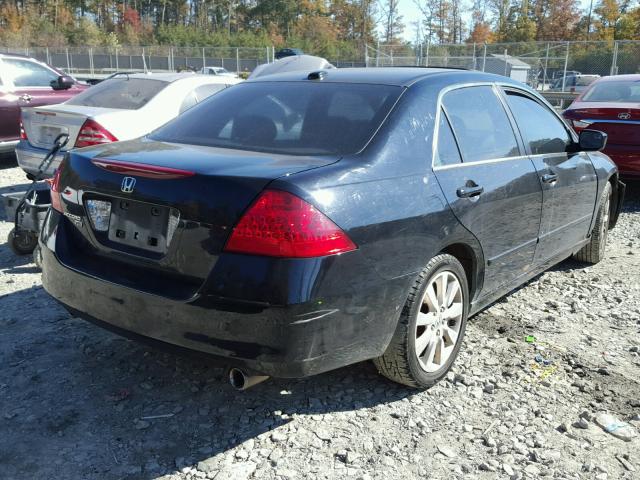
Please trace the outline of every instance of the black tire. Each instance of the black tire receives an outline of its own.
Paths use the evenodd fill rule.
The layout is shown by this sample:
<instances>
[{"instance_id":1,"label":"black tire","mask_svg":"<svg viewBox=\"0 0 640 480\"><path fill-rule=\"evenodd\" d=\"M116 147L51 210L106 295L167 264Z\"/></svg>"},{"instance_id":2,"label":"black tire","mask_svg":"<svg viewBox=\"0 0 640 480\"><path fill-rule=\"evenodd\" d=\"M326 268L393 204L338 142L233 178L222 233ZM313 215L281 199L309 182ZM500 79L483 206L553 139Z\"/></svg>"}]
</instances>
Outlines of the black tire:
<instances>
[{"instance_id":1,"label":"black tire","mask_svg":"<svg viewBox=\"0 0 640 480\"><path fill-rule=\"evenodd\" d=\"M467 279L464 269L456 258L447 254L441 254L433 257L419 275L411 289L401 315L394 335L384 354L373 360L379 372L386 377L396 382L415 388L429 388L446 376L457 356L464 336L468 312L468 302L469 296ZM418 315L424 307L423 302L427 288L439 274L446 271L454 275L458 281L461 293L462 313L456 341L449 357L437 371L430 372L423 368L416 351L416 343L418 323Z\"/></svg>"},{"instance_id":2,"label":"black tire","mask_svg":"<svg viewBox=\"0 0 640 480\"><path fill-rule=\"evenodd\" d=\"M604 258L605 254L607 240L609 227L611 194L611 184L607 182L601 196L596 219L589 242L579 251L573 256L576 260L587 263L594 264L598 263Z\"/></svg>"},{"instance_id":3,"label":"black tire","mask_svg":"<svg viewBox=\"0 0 640 480\"><path fill-rule=\"evenodd\" d=\"M19 256L32 254L38 243L38 238L36 234L25 230L21 231L16 236L15 228L10 231L7 239L10 248L15 254Z\"/></svg>"}]
</instances>

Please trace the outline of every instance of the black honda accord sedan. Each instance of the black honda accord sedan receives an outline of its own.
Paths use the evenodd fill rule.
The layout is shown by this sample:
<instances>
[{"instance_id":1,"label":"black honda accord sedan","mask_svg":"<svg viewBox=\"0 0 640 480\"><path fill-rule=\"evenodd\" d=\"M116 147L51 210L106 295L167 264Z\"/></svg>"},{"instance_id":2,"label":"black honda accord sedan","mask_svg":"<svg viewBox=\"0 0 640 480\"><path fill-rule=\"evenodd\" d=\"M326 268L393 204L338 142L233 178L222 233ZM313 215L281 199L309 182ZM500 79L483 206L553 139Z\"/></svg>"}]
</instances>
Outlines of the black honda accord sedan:
<instances>
[{"instance_id":1,"label":"black honda accord sedan","mask_svg":"<svg viewBox=\"0 0 640 480\"><path fill-rule=\"evenodd\" d=\"M219 356L249 376L301 377L372 358L382 375L407 385L425 388L443 378L459 352L468 317L554 264L570 256L593 264L603 258L608 230L615 225L624 191L613 162L600 152L607 135L584 129L579 138L537 93L508 78L478 72L416 68L336 70L268 76L233 87L196 106L145 138L69 152L52 182L53 205L40 237L44 288L72 313L122 334Z\"/></svg>"}]
</instances>

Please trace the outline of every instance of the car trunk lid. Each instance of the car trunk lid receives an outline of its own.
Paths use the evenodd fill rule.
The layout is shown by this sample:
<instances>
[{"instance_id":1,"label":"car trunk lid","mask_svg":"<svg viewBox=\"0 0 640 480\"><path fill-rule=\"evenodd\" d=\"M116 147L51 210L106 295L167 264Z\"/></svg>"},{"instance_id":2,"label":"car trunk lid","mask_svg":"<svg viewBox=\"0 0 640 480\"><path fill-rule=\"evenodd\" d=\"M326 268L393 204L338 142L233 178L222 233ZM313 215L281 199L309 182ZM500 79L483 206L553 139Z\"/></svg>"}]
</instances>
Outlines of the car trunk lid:
<instances>
[{"instance_id":1,"label":"car trunk lid","mask_svg":"<svg viewBox=\"0 0 640 480\"><path fill-rule=\"evenodd\" d=\"M81 107L61 104L50 107L23 108L22 113L22 121L29 143L36 147L50 149L56 137L61 134L70 135L66 150L73 148L76 142L79 132L87 119L92 119L100 123L104 117L122 114L122 110L93 107Z\"/></svg>"},{"instance_id":2,"label":"car trunk lid","mask_svg":"<svg viewBox=\"0 0 640 480\"><path fill-rule=\"evenodd\" d=\"M70 261L83 263L81 256L109 258L110 265L120 264L124 266L118 275L120 279L133 275L138 265L146 272L180 277L196 288L206 279L234 226L259 193L275 178L334 163L338 157L310 157L281 155L173 144L142 139L81 150L71 153L61 173L59 185L67 227L75 244L69 251ZM89 201L109 202L111 210L108 228L99 232L89 212ZM89 273L99 276L110 275L103 268ZM84 262L84 266L101 263L94 259ZM82 265L73 265L82 270Z\"/></svg>"},{"instance_id":3,"label":"car trunk lid","mask_svg":"<svg viewBox=\"0 0 640 480\"><path fill-rule=\"evenodd\" d=\"M603 131L608 134L608 143L620 145L640 145L640 104L603 102L576 102L571 107L566 116L572 120L577 120L588 124L586 128Z\"/></svg>"}]
</instances>

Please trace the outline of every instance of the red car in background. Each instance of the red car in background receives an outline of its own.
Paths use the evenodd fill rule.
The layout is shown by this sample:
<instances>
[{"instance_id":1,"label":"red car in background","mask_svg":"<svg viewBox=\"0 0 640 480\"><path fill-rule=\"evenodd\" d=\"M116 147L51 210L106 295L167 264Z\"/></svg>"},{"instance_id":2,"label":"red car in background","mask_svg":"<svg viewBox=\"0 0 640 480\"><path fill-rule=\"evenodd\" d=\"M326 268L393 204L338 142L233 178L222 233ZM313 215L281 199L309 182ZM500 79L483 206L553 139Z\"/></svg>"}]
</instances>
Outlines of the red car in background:
<instances>
[{"instance_id":1,"label":"red car in background","mask_svg":"<svg viewBox=\"0 0 640 480\"><path fill-rule=\"evenodd\" d=\"M29 57L11 54L0 54L0 154L12 152L20 139L20 113L21 107L31 107L62 103L87 88L87 86L77 83L73 78L54 68L44 63Z\"/></svg>"},{"instance_id":2,"label":"red car in background","mask_svg":"<svg viewBox=\"0 0 640 480\"><path fill-rule=\"evenodd\" d=\"M640 180L640 74L638 75L623 75L604 77L594 82L580 95L576 99L563 114L577 132L587 128L605 132L609 136L604 151L617 165L621 175L627 178Z\"/></svg>"}]
</instances>

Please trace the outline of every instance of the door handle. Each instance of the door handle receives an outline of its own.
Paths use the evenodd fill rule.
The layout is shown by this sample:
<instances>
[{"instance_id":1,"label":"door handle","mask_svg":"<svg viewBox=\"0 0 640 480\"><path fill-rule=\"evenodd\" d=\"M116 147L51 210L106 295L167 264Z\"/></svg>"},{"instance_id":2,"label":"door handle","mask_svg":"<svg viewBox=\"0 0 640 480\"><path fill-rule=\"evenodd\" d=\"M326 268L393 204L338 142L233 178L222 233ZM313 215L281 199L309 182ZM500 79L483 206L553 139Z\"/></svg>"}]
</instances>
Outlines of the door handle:
<instances>
[{"instance_id":1,"label":"door handle","mask_svg":"<svg viewBox=\"0 0 640 480\"><path fill-rule=\"evenodd\" d=\"M549 173L542 176L541 179L543 183L547 183L548 184L556 182L558 178L558 175L554 173Z\"/></svg>"},{"instance_id":2,"label":"door handle","mask_svg":"<svg viewBox=\"0 0 640 480\"><path fill-rule=\"evenodd\" d=\"M484 190L482 186L476 186L472 186L468 187L469 186L462 187L457 189L456 193L459 198L469 198L476 197L483 193Z\"/></svg>"},{"instance_id":3,"label":"door handle","mask_svg":"<svg viewBox=\"0 0 640 480\"><path fill-rule=\"evenodd\" d=\"M25 102L30 102L32 100L32 96L31 96L27 94L24 94L20 96L19 99Z\"/></svg>"}]
</instances>

